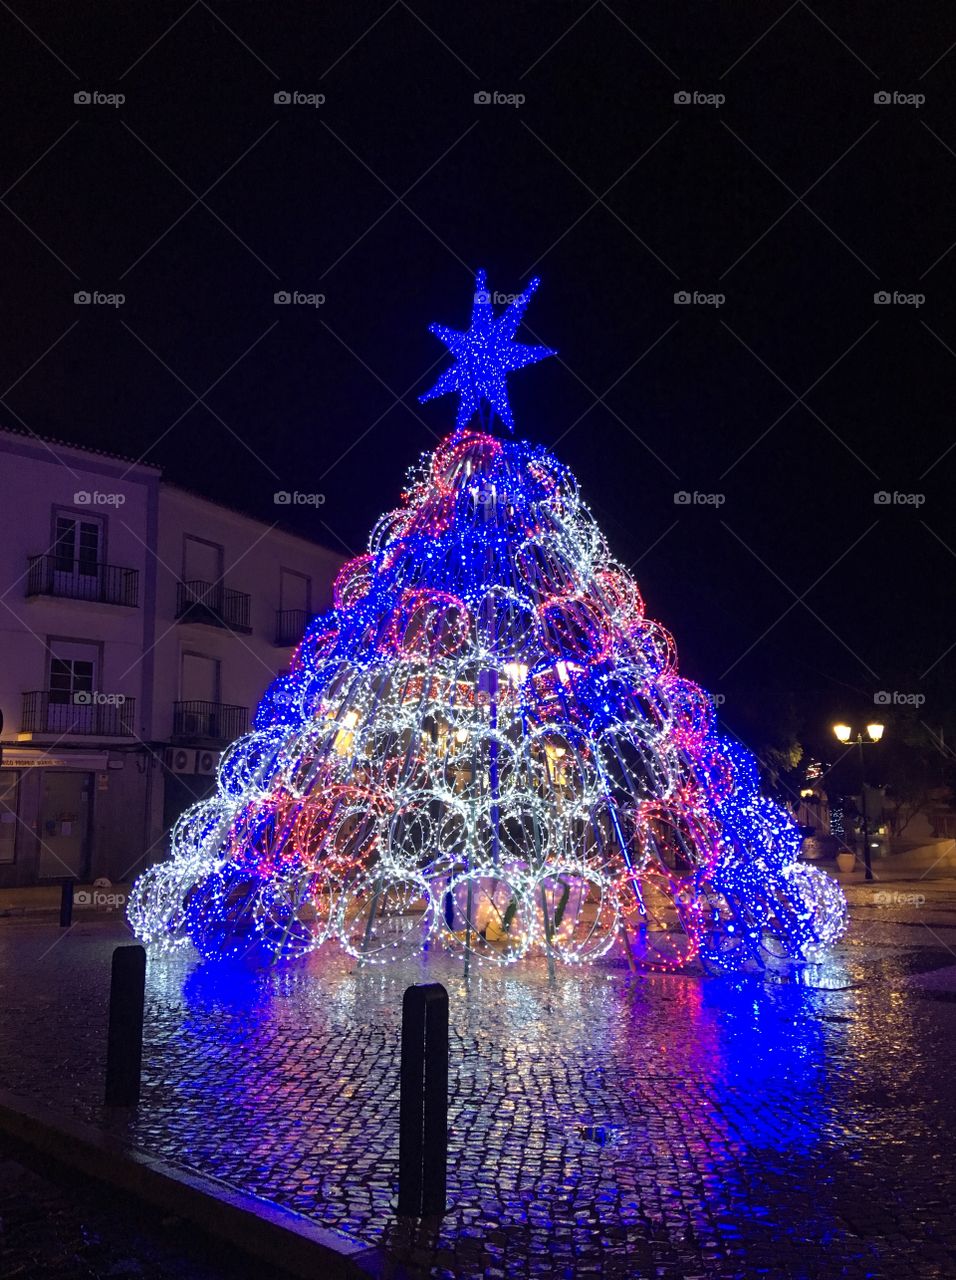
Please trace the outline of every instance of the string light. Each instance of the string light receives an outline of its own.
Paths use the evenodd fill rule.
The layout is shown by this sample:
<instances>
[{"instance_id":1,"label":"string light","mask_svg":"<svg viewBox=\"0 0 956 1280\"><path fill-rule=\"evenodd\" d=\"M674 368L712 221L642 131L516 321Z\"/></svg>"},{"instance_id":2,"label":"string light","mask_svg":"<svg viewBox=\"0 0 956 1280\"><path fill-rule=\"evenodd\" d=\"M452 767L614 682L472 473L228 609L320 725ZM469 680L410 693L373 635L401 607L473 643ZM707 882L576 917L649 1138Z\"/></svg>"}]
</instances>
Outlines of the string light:
<instances>
[{"instance_id":1,"label":"string light","mask_svg":"<svg viewBox=\"0 0 956 1280\"><path fill-rule=\"evenodd\" d=\"M430 326L430 331L440 339L456 358L456 363L439 378L431 389L419 397L422 402L456 391L460 397L455 426L462 429L479 413L481 402L486 400L493 411L513 432L514 423L507 392L506 374L556 353L547 347L517 343L513 338L531 297L540 282L538 278L532 279L524 292L511 300L504 313L496 319L493 313L492 299L487 287L485 271L477 272L470 329L460 332L437 324ZM465 479L471 479L471 471L466 469Z\"/></svg>"},{"instance_id":2,"label":"string light","mask_svg":"<svg viewBox=\"0 0 956 1280\"><path fill-rule=\"evenodd\" d=\"M640 589L610 552L569 471L539 445L496 437L460 422L484 397L510 426L504 374L547 353L544 348L507 348L535 283L496 321L489 300L476 300L472 328L456 348L458 378L441 389L462 392L458 429L410 473L400 507L380 518L365 554L347 563L336 579L333 609L311 622L286 674L265 691L252 730L223 753L215 796L187 810L172 832L170 859L141 875L131 894L128 915L138 937L162 949L191 941L203 956L299 956L331 940L370 964L408 956L433 939L483 962L510 963L536 950L568 964L595 960L617 944L648 967L677 968L698 955L709 969L726 972L776 959L814 961L845 927L843 892L823 871L799 862L800 832L782 808L760 794L754 757L717 733L713 702L698 685L679 676L673 638L645 615Z\"/></svg>"}]
</instances>

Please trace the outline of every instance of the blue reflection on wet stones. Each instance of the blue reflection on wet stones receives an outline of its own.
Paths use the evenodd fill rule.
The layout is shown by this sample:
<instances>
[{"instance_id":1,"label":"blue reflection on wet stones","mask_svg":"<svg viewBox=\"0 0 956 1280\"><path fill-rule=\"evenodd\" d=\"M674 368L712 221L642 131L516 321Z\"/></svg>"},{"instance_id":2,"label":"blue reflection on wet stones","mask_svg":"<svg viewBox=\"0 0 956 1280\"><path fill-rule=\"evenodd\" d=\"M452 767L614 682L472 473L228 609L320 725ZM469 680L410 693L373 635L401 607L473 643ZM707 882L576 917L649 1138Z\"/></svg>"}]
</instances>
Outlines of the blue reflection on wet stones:
<instances>
[{"instance_id":1,"label":"blue reflection on wet stones","mask_svg":"<svg viewBox=\"0 0 956 1280\"><path fill-rule=\"evenodd\" d=\"M261 972L238 964L196 967L188 953L149 963L143 1103L129 1118L107 1118L100 1106L109 958L122 933L102 925L80 925L59 942L47 926L19 923L0 927L0 1084L95 1124L108 1124L137 1147L290 1207L357 1241L381 1246L427 1275L531 1277L941 1276L956 1274L953 1160L956 1098L945 1077L956 1046L956 1012L951 1001L921 998L918 975L952 962L953 925L934 919L931 934L882 920L851 936L829 963L780 982L708 980L696 975L632 975L614 965L561 973L551 982L543 965L476 971L466 984L459 966L436 950L398 969L352 968L344 957L326 954ZM393 1213L397 1164L398 1058L401 994L410 981L441 981L449 990L452 1012L449 1215L437 1224L398 1224Z\"/></svg>"}]
</instances>

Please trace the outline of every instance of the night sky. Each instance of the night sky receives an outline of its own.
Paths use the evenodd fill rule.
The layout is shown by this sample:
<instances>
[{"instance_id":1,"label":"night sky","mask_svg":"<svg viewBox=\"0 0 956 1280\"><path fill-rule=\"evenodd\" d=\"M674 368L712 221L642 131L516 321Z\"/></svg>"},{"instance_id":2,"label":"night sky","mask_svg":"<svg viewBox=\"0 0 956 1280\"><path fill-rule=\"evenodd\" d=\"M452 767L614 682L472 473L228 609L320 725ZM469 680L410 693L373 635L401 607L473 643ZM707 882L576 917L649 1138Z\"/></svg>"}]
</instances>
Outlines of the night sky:
<instances>
[{"instance_id":1,"label":"night sky","mask_svg":"<svg viewBox=\"0 0 956 1280\"><path fill-rule=\"evenodd\" d=\"M58 3L0 4L3 62L1 424L156 462L171 480L342 549L360 551L376 516L396 503L407 466L454 425L454 399L416 403L448 358L426 325L467 326L476 267L505 295L541 274L520 338L557 347L559 356L511 377L518 432L553 447L575 472L617 555L635 570L651 612L676 634L683 671L723 697L726 722L747 734L758 717L796 716L805 741L822 736L834 715L868 715L877 689L923 692L927 723L948 721L956 651L953 627L956 340L954 218L956 13L942 0L913 5L872 3L446 4ZM326 494L323 508L276 509L273 491L294 488ZM125 305L73 305L77 290L125 294ZM275 306L277 290L325 295L322 306ZM675 491L724 495L722 506L675 504ZM126 95L123 105L73 103L78 91ZM322 106L274 103L279 92L326 95ZM875 503L876 491L924 495L923 503ZM723 305L674 303L682 291L724 297ZM475 103L475 94L524 95L524 103ZM874 102L874 94L924 96L925 101ZM878 290L909 300L876 305ZM725 97L675 103L678 94Z\"/></svg>"}]
</instances>

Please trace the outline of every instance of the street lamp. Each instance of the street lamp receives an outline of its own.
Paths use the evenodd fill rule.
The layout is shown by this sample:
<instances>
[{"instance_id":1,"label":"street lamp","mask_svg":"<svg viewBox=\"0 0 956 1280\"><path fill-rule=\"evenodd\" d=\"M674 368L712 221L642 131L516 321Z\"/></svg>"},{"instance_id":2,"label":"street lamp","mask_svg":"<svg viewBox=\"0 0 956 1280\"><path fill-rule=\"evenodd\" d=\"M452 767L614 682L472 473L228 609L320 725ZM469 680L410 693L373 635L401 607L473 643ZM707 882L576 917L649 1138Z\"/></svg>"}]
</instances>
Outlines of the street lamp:
<instances>
[{"instance_id":1,"label":"street lamp","mask_svg":"<svg viewBox=\"0 0 956 1280\"><path fill-rule=\"evenodd\" d=\"M838 723L833 726L833 733L843 745L853 740L859 747L861 789L861 799L863 826L864 864L865 878L868 882L873 879L867 815L864 746L878 743L884 734L884 724L877 722L866 724L867 739L859 730L855 739L852 738L853 729L845 723Z\"/></svg>"}]
</instances>

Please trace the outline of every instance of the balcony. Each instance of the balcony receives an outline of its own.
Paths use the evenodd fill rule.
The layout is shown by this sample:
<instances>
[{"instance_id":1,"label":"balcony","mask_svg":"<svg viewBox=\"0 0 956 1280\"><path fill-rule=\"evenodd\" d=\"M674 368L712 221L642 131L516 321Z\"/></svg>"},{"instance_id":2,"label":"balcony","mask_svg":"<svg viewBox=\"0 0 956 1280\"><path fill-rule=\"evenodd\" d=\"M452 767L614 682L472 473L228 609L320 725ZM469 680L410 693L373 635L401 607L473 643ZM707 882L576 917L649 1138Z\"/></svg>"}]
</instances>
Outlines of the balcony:
<instances>
[{"instance_id":1,"label":"balcony","mask_svg":"<svg viewBox=\"0 0 956 1280\"><path fill-rule=\"evenodd\" d=\"M48 596L125 606L135 608L139 601L139 571L130 568L93 562L89 563L55 555L38 555L29 557L25 596Z\"/></svg>"},{"instance_id":2,"label":"balcony","mask_svg":"<svg viewBox=\"0 0 956 1280\"><path fill-rule=\"evenodd\" d=\"M225 587L220 583L211 583L199 580L193 580L178 583L176 618L182 622L195 622L219 627L251 635L251 596Z\"/></svg>"},{"instance_id":3,"label":"balcony","mask_svg":"<svg viewBox=\"0 0 956 1280\"><path fill-rule=\"evenodd\" d=\"M191 742L197 741L227 743L233 741L245 732L248 726L248 708L212 702L191 700L174 702L173 738Z\"/></svg>"},{"instance_id":4,"label":"balcony","mask_svg":"<svg viewBox=\"0 0 956 1280\"><path fill-rule=\"evenodd\" d=\"M62 700L63 695L44 690L23 693L20 735L77 735L101 737L135 737L135 699L122 695L98 693L78 693L73 695L73 700Z\"/></svg>"},{"instance_id":5,"label":"balcony","mask_svg":"<svg viewBox=\"0 0 956 1280\"><path fill-rule=\"evenodd\" d=\"M276 627L274 644L279 647L293 647L298 645L302 638L310 616L306 610L293 609L295 610L276 610Z\"/></svg>"}]
</instances>

